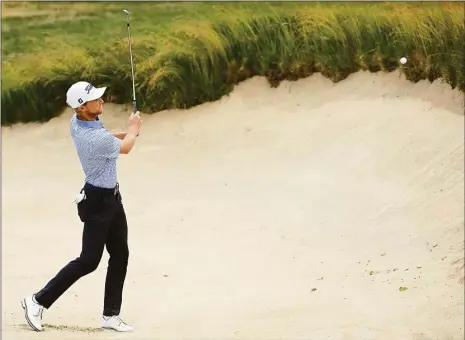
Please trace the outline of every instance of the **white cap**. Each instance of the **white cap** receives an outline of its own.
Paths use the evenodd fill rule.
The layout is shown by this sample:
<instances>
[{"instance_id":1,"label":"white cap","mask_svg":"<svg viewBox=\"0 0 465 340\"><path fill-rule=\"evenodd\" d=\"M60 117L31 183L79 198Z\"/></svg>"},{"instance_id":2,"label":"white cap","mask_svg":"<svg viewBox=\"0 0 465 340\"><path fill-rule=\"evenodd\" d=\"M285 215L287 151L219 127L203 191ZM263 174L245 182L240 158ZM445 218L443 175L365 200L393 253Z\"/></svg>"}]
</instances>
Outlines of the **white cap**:
<instances>
[{"instance_id":1,"label":"white cap","mask_svg":"<svg viewBox=\"0 0 465 340\"><path fill-rule=\"evenodd\" d=\"M81 105L89 101L95 100L99 98L105 93L106 87L96 88L91 84L87 82L83 81L79 81L74 84L68 89L67 93L67 97L66 101L68 105L75 109Z\"/></svg>"}]
</instances>

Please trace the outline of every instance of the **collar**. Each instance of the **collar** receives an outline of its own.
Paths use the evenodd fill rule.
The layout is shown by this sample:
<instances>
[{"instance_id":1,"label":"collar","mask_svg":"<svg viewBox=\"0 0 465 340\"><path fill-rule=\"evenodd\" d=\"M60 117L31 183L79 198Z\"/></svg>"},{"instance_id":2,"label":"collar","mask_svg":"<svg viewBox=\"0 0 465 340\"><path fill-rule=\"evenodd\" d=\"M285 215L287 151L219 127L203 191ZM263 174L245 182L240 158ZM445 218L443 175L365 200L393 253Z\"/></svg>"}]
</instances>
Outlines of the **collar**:
<instances>
[{"instance_id":1,"label":"collar","mask_svg":"<svg viewBox=\"0 0 465 340\"><path fill-rule=\"evenodd\" d=\"M77 124L82 127L93 128L102 128L103 126L102 122L100 121L98 117L96 117L96 120L90 121L85 121L78 119L77 115L75 113L74 116Z\"/></svg>"}]
</instances>

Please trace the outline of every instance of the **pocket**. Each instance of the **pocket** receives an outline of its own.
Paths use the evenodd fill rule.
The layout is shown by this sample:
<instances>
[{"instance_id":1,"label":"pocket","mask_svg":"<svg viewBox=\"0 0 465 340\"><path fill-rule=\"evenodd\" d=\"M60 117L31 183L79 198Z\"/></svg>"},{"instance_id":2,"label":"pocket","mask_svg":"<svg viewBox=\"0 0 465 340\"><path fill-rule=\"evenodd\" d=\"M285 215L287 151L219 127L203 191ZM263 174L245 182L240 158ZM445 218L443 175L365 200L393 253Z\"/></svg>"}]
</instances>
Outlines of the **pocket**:
<instances>
[{"instance_id":1,"label":"pocket","mask_svg":"<svg viewBox=\"0 0 465 340\"><path fill-rule=\"evenodd\" d=\"M78 203L77 204L77 210L79 218L80 218L81 222L85 222L86 220L88 205L87 199L85 199Z\"/></svg>"},{"instance_id":2,"label":"pocket","mask_svg":"<svg viewBox=\"0 0 465 340\"><path fill-rule=\"evenodd\" d=\"M77 204L78 215L81 221L85 223L90 222L106 223L107 220L111 220L113 213L115 209L114 196L108 196L91 193L86 195L86 199Z\"/></svg>"},{"instance_id":3,"label":"pocket","mask_svg":"<svg viewBox=\"0 0 465 340\"><path fill-rule=\"evenodd\" d=\"M78 215L81 221L85 222L89 221L90 218L93 213L93 211L91 211L96 209L98 204L100 200L102 199L97 196L96 196L91 193L86 193L86 194L85 198L78 203L77 204L77 209Z\"/></svg>"},{"instance_id":4,"label":"pocket","mask_svg":"<svg viewBox=\"0 0 465 340\"><path fill-rule=\"evenodd\" d=\"M80 218L81 222L84 222L85 210L85 205L86 207L85 201L87 200L82 200L82 201L76 204L76 205L78 212L79 220Z\"/></svg>"}]
</instances>

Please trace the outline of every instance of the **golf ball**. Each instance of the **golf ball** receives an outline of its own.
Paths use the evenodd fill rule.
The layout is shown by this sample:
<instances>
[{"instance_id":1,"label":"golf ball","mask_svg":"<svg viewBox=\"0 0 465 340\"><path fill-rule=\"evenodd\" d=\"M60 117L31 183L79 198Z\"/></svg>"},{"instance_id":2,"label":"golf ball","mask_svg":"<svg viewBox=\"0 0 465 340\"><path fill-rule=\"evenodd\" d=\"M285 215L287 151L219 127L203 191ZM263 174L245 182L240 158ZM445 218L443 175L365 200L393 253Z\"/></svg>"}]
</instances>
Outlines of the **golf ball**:
<instances>
[{"instance_id":1,"label":"golf ball","mask_svg":"<svg viewBox=\"0 0 465 340\"><path fill-rule=\"evenodd\" d=\"M404 64L407 62L407 58L403 57L401 59L400 57L400 61L403 65Z\"/></svg>"}]
</instances>

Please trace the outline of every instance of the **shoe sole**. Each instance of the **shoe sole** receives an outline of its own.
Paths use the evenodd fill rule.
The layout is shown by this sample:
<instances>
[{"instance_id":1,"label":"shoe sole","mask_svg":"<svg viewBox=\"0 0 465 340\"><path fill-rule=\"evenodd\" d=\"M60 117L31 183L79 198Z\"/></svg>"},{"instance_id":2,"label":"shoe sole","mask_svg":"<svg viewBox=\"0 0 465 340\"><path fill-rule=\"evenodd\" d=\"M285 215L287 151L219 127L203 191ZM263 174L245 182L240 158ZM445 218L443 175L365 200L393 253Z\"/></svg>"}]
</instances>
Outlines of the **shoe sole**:
<instances>
[{"instance_id":1,"label":"shoe sole","mask_svg":"<svg viewBox=\"0 0 465 340\"><path fill-rule=\"evenodd\" d=\"M133 329L131 330L119 330L115 328L107 326L102 326L103 329L113 330L112 331L124 333L131 332L133 331Z\"/></svg>"},{"instance_id":2,"label":"shoe sole","mask_svg":"<svg viewBox=\"0 0 465 340\"><path fill-rule=\"evenodd\" d=\"M27 305L26 301L24 298L21 302L22 308L24 309L25 313L25 317L27 322L32 329L38 332L42 331L36 327L31 321L28 316Z\"/></svg>"}]
</instances>

